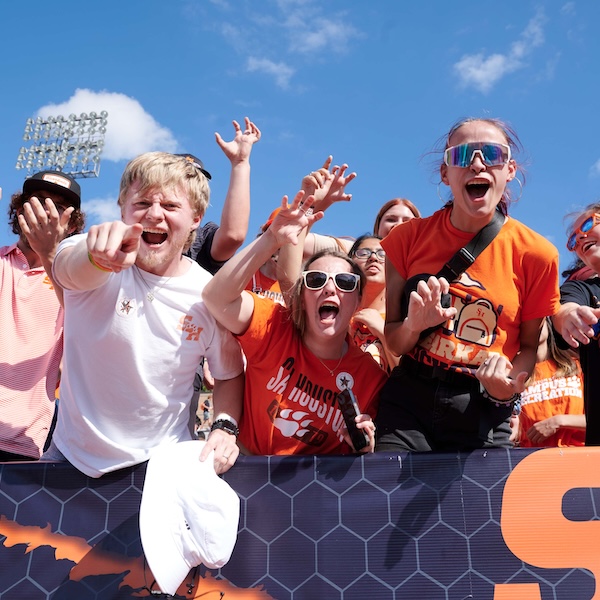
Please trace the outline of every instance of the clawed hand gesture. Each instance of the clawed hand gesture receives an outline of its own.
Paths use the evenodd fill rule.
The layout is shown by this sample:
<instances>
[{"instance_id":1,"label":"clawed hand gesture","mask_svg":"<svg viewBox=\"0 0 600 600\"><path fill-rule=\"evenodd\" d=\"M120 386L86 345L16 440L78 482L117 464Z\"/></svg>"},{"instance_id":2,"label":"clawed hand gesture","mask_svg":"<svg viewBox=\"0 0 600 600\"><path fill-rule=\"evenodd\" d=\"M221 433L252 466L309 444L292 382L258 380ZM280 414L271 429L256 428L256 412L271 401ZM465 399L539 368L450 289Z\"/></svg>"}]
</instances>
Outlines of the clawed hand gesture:
<instances>
[{"instance_id":1,"label":"clawed hand gesture","mask_svg":"<svg viewBox=\"0 0 600 600\"><path fill-rule=\"evenodd\" d=\"M70 231L69 224L71 216L75 209L71 206L67 208L61 213L51 198L42 199L41 197L32 196L29 201L24 203L22 211L18 215L19 226L31 249L40 257L48 257L54 254L59 242L67 236Z\"/></svg>"},{"instance_id":2,"label":"clawed hand gesture","mask_svg":"<svg viewBox=\"0 0 600 600\"><path fill-rule=\"evenodd\" d=\"M289 243L293 245L297 245L299 235L305 228L309 227L324 216L323 211L314 212L314 197L311 195L307 196L304 191L300 190L296 195L291 204L288 204L288 197L284 196L282 200L281 208L266 232L274 236L279 246Z\"/></svg>"},{"instance_id":3,"label":"clawed hand gesture","mask_svg":"<svg viewBox=\"0 0 600 600\"><path fill-rule=\"evenodd\" d=\"M353 195L345 193L345 187L358 175L354 172L345 175L349 165L335 166L331 168L332 160L332 156L329 156L326 160L321 168L305 176L302 181L302 185L301 189L308 195L314 195L313 209L315 212L320 211L324 211L336 202L343 201L350 201Z\"/></svg>"},{"instance_id":4,"label":"clawed hand gesture","mask_svg":"<svg viewBox=\"0 0 600 600\"><path fill-rule=\"evenodd\" d=\"M423 280L419 281L415 290L410 293L408 311L406 322L407 326L412 330L419 333L431 327L434 327L455 316L457 311L455 307L444 308L441 304L442 295L449 293L449 282L444 278L438 278L431 275L427 281Z\"/></svg>"},{"instance_id":5,"label":"clawed hand gesture","mask_svg":"<svg viewBox=\"0 0 600 600\"><path fill-rule=\"evenodd\" d=\"M257 126L245 116L245 129L243 132L238 122L234 120L233 124L235 132L234 138L231 142L226 142L219 133L215 133L215 137L218 145L223 151L229 160L233 163L240 163L248 160L251 153L252 147L261 137L261 133Z\"/></svg>"}]
</instances>

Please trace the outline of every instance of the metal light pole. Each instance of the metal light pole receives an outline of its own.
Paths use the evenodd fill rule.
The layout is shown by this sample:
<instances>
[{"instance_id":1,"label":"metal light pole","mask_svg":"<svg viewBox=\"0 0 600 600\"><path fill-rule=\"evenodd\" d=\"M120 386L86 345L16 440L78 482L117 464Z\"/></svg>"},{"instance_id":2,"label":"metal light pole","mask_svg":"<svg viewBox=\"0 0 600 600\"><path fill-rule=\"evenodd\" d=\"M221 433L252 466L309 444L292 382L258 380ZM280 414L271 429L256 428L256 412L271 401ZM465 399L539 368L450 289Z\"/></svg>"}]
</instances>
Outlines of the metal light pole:
<instances>
[{"instance_id":1,"label":"metal light pole","mask_svg":"<svg viewBox=\"0 0 600 600\"><path fill-rule=\"evenodd\" d=\"M82 113L78 116L71 114L66 118L61 115L27 119L23 139L32 142L29 148L21 147L16 164L16 169L26 169L28 177L41 170L52 170L61 171L75 178L89 178L99 176L100 158L104 145L108 113L103 111L99 114L94 112Z\"/></svg>"}]
</instances>

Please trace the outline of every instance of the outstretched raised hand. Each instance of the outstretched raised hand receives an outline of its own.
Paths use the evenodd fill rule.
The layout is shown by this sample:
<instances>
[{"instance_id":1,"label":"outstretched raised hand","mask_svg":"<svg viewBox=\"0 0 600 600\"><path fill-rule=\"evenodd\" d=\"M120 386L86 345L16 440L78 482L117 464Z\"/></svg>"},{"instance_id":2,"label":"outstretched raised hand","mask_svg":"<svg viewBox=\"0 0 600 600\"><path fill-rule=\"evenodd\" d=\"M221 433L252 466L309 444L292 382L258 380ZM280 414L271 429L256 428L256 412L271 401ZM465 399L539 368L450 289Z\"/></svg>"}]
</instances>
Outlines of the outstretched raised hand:
<instances>
[{"instance_id":1,"label":"outstretched raised hand","mask_svg":"<svg viewBox=\"0 0 600 600\"><path fill-rule=\"evenodd\" d=\"M74 207L69 207L61 212L51 198L44 199L33 195L23 206L23 211L17 216L20 228L32 250L41 258L48 257L52 258L60 241L66 237L70 231L69 226L71 215L74 211Z\"/></svg>"},{"instance_id":2,"label":"outstretched raised hand","mask_svg":"<svg viewBox=\"0 0 600 600\"><path fill-rule=\"evenodd\" d=\"M354 172L346 174L349 165L335 166L331 167L333 157L330 155L325 161L321 168L305 176L302 181L302 190L308 195L314 195L314 200L313 209L316 211L324 211L336 202L343 201L351 201L352 195L345 192L346 186L358 175Z\"/></svg>"},{"instance_id":3,"label":"outstretched raised hand","mask_svg":"<svg viewBox=\"0 0 600 600\"><path fill-rule=\"evenodd\" d=\"M289 243L293 245L297 244L300 233L306 228L311 226L317 221L321 219L324 215L322 211L315 212L313 207L314 203L314 196L310 195L306 195L304 191L300 190L294 198L291 204L288 203L288 196L283 196L281 207L267 231L271 233L275 238L279 246Z\"/></svg>"},{"instance_id":4,"label":"outstretched raised hand","mask_svg":"<svg viewBox=\"0 0 600 600\"><path fill-rule=\"evenodd\" d=\"M218 144L232 164L245 161L249 159L253 145L261 139L261 133L258 127L245 116L245 130L243 131L237 121L233 120L233 124L235 132L234 139L229 142L225 141L217 131L215 137Z\"/></svg>"}]
</instances>

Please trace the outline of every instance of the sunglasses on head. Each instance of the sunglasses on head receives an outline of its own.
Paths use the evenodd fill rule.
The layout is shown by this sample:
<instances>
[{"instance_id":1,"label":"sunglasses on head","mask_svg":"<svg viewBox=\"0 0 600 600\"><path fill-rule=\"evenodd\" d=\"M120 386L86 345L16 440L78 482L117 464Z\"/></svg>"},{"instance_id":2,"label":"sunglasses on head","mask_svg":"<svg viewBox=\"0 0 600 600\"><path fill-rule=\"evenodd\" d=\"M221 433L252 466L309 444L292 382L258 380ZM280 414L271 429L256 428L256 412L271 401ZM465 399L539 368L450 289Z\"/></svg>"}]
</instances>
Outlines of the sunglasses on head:
<instances>
[{"instance_id":1,"label":"sunglasses on head","mask_svg":"<svg viewBox=\"0 0 600 600\"><path fill-rule=\"evenodd\" d=\"M175 154L173 155L182 158L191 164L197 169L209 180L211 179L211 175L204 167L203 163L197 158L192 155L188 154Z\"/></svg>"},{"instance_id":2,"label":"sunglasses on head","mask_svg":"<svg viewBox=\"0 0 600 600\"><path fill-rule=\"evenodd\" d=\"M475 154L479 154L482 161L486 166L497 166L507 164L511 158L511 147L505 144L487 142L476 142L458 145L447 148L444 153L444 163L448 166L466 168L470 166L475 158Z\"/></svg>"},{"instance_id":3,"label":"sunglasses on head","mask_svg":"<svg viewBox=\"0 0 600 600\"><path fill-rule=\"evenodd\" d=\"M596 225L600 224L600 213L595 213L584 220L578 228L572 232L567 241L567 249L574 252L578 244L578 236L583 234L584 235L590 232Z\"/></svg>"},{"instance_id":4,"label":"sunglasses on head","mask_svg":"<svg viewBox=\"0 0 600 600\"><path fill-rule=\"evenodd\" d=\"M330 278L334 281L335 286L341 291L346 292L352 292L357 288L360 280L360 276L354 273L347 272L333 273L325 272L316 270L302 271L303 282L307 289L316 290L322 289L327 283Z\"/></svg>"},{"instance_id":5,"label":"sunglasses on head","mask_svg":"<svg viewBox=\"0 0 600 600\"><path fill-rule=\"evenodd\" d=\"M386 256L385 250L382 249L374 250L367 248L360 248L355 251L354 256L356 258L365 259L369 260L373 254L380 261L384 261Z\"/></svg>"}]
</instances>

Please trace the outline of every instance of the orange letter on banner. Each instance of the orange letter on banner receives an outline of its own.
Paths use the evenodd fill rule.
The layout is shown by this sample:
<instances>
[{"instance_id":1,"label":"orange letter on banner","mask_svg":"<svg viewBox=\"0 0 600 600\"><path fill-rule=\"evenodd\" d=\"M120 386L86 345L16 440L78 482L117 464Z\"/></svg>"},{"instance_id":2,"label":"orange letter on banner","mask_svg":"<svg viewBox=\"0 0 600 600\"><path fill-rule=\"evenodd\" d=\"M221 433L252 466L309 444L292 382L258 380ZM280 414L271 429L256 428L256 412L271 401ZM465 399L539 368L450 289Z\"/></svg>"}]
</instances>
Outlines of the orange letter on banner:
<instances>
[{"instance_id":1,"label":"orange letter on banner","mask_svg":"<svg viewBox=\"0 0 600 600\"><path fill-rule=\"evenodd\" d=\"M531 565L542 568L575 568L588 569L598 581L600 574L600 521L573 522L565 518L562 511L563 495L573 488L600 488L600 448L550 448L534 452L522 460L511 473L505 485L502 504L501 529L505 541L509 548L517 557ZM508 597L509 590L518 590L518 584L496 584L495 600ZM540 600L539 587L536 583L537 590L528 589L525 596L520 592L518 597L522 600ZM592 600L600 600L600 591L598 584Z\"/></svg>"}]
</instances>

